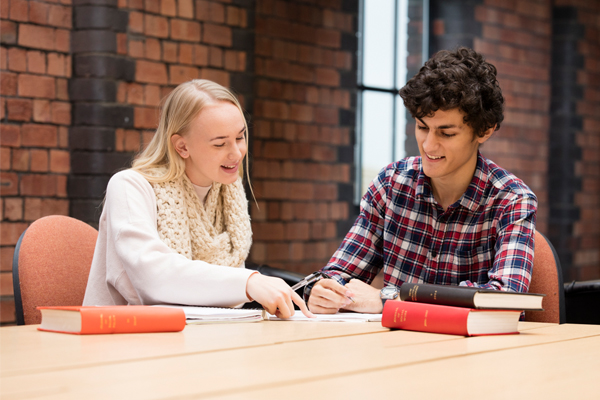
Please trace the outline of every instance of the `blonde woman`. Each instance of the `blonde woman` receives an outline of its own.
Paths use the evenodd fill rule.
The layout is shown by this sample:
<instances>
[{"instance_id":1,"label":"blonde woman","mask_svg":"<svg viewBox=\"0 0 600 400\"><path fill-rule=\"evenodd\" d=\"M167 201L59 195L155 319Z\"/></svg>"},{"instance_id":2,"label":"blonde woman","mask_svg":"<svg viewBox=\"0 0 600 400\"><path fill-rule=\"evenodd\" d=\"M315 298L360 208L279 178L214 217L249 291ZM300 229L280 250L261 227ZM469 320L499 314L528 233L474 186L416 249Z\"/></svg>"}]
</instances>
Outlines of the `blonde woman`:
<instances>
[{"instance_id":1,"label":"blonde woman","mask_svg":"<svg viewBox=\"0 0 600 400\"><path fill-rule=\"evenodd\" d=\"M132 168L115 174L108 184L104 206L99 225L99 233L83 305L172 304L230 307L254 300L261 304L271 313L286 318L294 314L295 302L307 316L311 315L302 299L281 279L264 276L255 271L244 269L244 263L250 249L252 236L247 201L240 176L247 151L247 125L239 102L226 88L207 80L193 80L176 87L165 100L156 134L145 150L134 159Z\"/></svg>"}]
</instances>

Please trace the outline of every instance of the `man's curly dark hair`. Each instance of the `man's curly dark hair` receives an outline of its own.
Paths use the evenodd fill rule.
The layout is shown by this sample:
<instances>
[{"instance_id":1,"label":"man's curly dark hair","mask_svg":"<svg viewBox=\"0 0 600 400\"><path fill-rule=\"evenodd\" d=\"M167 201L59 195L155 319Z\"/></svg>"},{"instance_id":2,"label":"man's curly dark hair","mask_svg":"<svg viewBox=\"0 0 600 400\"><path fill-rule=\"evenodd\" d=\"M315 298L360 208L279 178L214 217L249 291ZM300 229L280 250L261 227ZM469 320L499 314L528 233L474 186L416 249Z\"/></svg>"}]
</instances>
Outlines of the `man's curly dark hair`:
<instances>
[{"instance_id":1,"label":"man's curly dark hair","mask_svg":"<svg viewBox=\"0 0 600 400\"><path fill-rule=\"evenodd\" d=\"M485 131L495 126L497 131L504 118L503 113L504 99L498 82L496 78L497 71L495 66L485 61L484 57L472 49L461 47L453 51L444 50L437 52L399 92L406 107L414 118L430 117L438 110L447 110L458 108L465 113L464 121L472 128L475 135L483 136Z\"/></svg>"}]
</instances>

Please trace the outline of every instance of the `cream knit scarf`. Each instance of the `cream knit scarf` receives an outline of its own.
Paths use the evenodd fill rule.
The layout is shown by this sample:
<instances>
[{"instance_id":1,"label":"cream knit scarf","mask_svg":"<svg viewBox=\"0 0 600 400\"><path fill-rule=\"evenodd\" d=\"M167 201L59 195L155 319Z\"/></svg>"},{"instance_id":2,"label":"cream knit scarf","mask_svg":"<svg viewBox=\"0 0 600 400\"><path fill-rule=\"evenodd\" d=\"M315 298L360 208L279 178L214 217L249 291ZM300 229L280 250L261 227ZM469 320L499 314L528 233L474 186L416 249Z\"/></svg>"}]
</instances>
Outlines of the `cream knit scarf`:
<instances>
[{"instance_id":1,"label":"cream knit scarf","mask_svg":"<svg viewBox=\"0 0 600 400\"><path fill-rule=\"evenodd\" d=\"M247 209L248 204L240 177L235 183L226 185L214 182L203 204L198 197L188 177L184 175L176 180L159 183L151 183L156 196L158 216L157 227L160 238L171 248L191 260L200 260L213 264L235 267L239 267L244 263L252 243L252 234L249 215Z\"/></svg>"}]
</instances>

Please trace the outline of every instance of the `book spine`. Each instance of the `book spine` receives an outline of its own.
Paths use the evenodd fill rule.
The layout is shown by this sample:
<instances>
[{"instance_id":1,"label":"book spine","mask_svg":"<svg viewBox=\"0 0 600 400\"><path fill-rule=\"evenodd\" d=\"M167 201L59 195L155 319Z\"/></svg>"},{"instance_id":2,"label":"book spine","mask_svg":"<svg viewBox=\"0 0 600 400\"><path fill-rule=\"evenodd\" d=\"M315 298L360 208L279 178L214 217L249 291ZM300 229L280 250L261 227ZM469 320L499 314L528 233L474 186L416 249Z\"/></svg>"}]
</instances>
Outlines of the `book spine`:
<instances>
[{"instance_id":1,"label":"book spine","mask_svg":"<svg viewBox=\"0 0 600 400\"><path fill-rule=\"evenodd\" d=\"M471 310L467 308L449 307L423 303L392 300L388 300L385 304L382 316L382 326L388 328L408 330L424 332L448 334L468 336L467 323L468 316Z\"/></svg>"},{"instance_id":2,"label":"book spine","mask_svg":"<svg viewBox=\"0 0 600 400\"><path fill-rule=\"evenodd\" d=\"M432 285L413 283L404 283L401 287L399 296L401 300L406 301L452 306L459 307L475 308L474 299L475 291L465 290L458 290L453 286Z\"/></svg>"},{"instance_id":3,"label":"book spine","mask_svg":"<svg viewBox=\"0 0 600 400\"><path fill-rule=\"evenodd\" d=\"M87 308L81 310L81 322L82 320L81 334L103 334L126 333L174 332L184 330L186 322L185 315L182 309L169 309L156 307L134 306L127 306L120 308L114 308L110 310L102 309Z\"/></svg>"}]
</instances>

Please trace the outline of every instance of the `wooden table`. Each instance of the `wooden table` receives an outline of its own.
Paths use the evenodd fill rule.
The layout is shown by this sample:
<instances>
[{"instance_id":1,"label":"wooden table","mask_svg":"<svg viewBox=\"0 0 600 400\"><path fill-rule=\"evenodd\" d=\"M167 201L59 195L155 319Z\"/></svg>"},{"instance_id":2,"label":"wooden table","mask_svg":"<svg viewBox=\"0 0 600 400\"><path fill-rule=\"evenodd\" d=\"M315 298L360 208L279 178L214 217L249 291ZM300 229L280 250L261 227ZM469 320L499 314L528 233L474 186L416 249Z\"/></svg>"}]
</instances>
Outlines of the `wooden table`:
<instances>
[{"instance_id":1,"label":"wooden table","mask_svg":"<svg viewBox=\"0 0 600 400\"><path fill-rule=\"evenodd\" d=\"M0 399L173 399L187 398L252 399L336 398L353 399L401 398L464 399L486 398L535 399L600 398L600 325L562 325L520 322L520 335L473 337L469 338L405 331L391 331L381 327L379 323L331 323L266 321L257 323L192 325L177 333L80 336L36 331L37 326L0 327Z\"/></svg>"}]
</instances>

